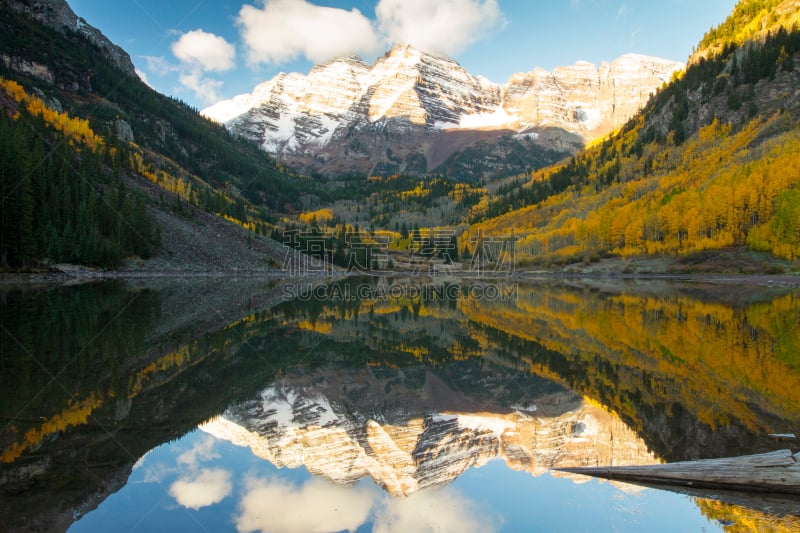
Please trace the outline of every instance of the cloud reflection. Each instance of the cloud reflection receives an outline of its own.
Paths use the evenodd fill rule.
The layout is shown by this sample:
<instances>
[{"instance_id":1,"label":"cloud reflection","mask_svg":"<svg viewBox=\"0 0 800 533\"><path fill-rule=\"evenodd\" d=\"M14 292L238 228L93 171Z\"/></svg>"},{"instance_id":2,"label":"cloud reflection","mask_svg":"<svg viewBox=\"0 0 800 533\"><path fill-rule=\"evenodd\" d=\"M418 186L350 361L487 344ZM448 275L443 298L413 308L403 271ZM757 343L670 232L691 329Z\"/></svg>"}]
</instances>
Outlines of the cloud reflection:
<instances>
[{"instance_id":1,"label":"cloud reflection","mask_svg":"<svg viewBox=\"0 0 800 533\"><path fill-rule=\"evenodd\" d=\"M318 478L314 478L299 486L277 479L251 479L239 505L239 513L234 519L238 532L258 531L276 533L355 531L374 517L373 531L378 533L423 532L443 532L456 531L462 533L495 531L499 529L499 520L481 512L479 503L466 499L458 490L449 487L421 492L407 498L393 499L372 486L339 486Z\"/></svg>"},{"instance_id":2,"label":"cloud reflection","mask_svg":"<svg viewBox=\"0 0 800 533\"><path fill-rule=\"evenodd\" d=\"M177 459L178 467L183 469L182 475L170 486L169 493L182 506L195 510L218 503L231 494L233 489L232 476L230 472L224 469L201 468L200 463L220 459L219 453L214 450L215 441L214 437L209 436L197 441L193 447L180 455Z\"/></svg>"},{"instance_id":3,"label":"cloud reflection","mask_svg":"<svg viewBox=\"0 0 800 533\"><path fill-rule=\"evenodd\" d=\"M388 499L383 507L378 511L373 531L377 533L426 532L456 532L465 533L498 531L499 525L498 520L480 512L480 505L464 497L458 490L448 487L418 493L408 498Z\"/></svg>"},{"instance_id":4,"label":"cloud reflection","mask_svg":"<svg viewBox=\"0 0 800 533\"><path fill-rule=\"evenodd\" d=\"M173 483L169 491L170 495L174 497L178 503L188 508L196 510L219 502L232 493L231 473L222 469L202 469L197 475L191 478L182 478Z\"/></svg>"},{"instance_id":5,"label":"cloud reflection","mask_svg":"<svg viewBox=\"0 0 800 533\"><path fill-rule=\"evenodd\" d=\"M308 532L353 531L366 522L374 503L380 496L375 488L338 486L320 479L313 479L298 487L281 480L265 480L253 479L248 482L248 487L240 503L240 513L235 519L237 530L241 532L258 531L280 533Z\"/></svg>"},{"instance_id":6,"label":"cloud reflection","mask_svg":"<svg viewBox=\"0 0 800 533\"><path fill-rule=\"evenodd\" d=\"M177 459L178 463L184 464L190 467L195 467L202 462L207 462L221 457L219 453L214 450L215 440L213 436L207 435L203 438L198 440L193 447L180 455Z\"/></svg>"}]
</instances>

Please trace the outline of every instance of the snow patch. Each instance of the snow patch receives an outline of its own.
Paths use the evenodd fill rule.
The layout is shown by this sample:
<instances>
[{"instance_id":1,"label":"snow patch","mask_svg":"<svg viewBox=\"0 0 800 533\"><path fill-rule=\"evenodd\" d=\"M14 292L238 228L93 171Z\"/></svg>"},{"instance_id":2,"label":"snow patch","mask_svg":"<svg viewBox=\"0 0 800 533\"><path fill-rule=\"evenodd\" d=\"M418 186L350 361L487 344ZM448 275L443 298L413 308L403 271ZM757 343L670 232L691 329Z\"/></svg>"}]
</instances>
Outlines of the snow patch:
<instances>
[{"instance_id":1,"label":"snow patch","mask_svg":"<svg viewBox=\"0 0 800 533\"><path fill-rule=\"evenodd\" d=\"M339 422L339 418L329 401L324 395L318 393L307 396L302 392L291 390L280 391L270 388L263 391L261 395L263 412L267 414L266 419L277 423L278 427L285 428L293 427L299 425L295 420L295 412L303 412L305 417L308 413L314 416L307 418L307 425L327 426Z\"/></svg>"},{"instance_id":2,"label":"snow patch","mask_svg":"<svg viewBox=\"0 0 800 533\"><path fill-rule=\"evenodd\" d=\"M339 422L339 417L335 412L328 399L321 395L315 395L313 398L309 399L310 403L318 407L316 424L320 426L325 426Z\"/></svg>"},{"instance_id":3,"label":"snow patch","mask_svg":"<svg viewBox=\"0 0 800 533\"><path fill-rule=\"evenodd\" d=\"M269 418L277 422L279 427L288 427L294 422L293 405L297 396L293 391L288 391L283 398L279 397L278 393L275 389L269 388L262 392L263 409L265 413L272 412Z\"/></svg>"},{"instance_id":4,"label":"snow patch","mask_svg":"<svg viewBox=\"0 0 800 533\"><path fill-rule=\"evenodd\" d=\"M437 121L433 124L433 128L439 130L455 129L459 128L459 124L450 122L442 121Z\"/></svg>"},{"instance_id":5,"label":"snow patch","mask_svg":"<svg viewBox=\"0 0 800 533\"><path fill-rule=\"evenodd\" d=\"M479 432L490 432L499 437L506 431L515 427L513 423L507 420L499 418L474 415L458 415L458 421L459 427Z\"/></svg>"},{"instance_id":6,"label":"snow patch","mask_svg":"<svg viewBox=\"0 0 800 533\"><path fill-rule=\"evenodd\" d=\"M505 109L501 108L497 108L493 111L462 116L458 128L466 129L496 128L502 126L506 126L512 124L516 119L516 117L507 113Z\"/></svg>"},{"instance_id":7,"label":"snow patch","mask_svg":"<svg viewBox=\"0 0 800 533\"><path fill-rule=\"evenodd\" d=\"M248 94L235 96L233 99L221 101L201 111L200 114L213 121L223 124L247 112L255 106L255 100Z\"/></svg>"},{"instance_id":8,"label":"snow patch","mask_svg":"<svg viewBox=\"0 0 800 533\"><path fill-rule=\"evenodd\" d=\"M598 125L602 119L600 111L593 107L579 105L574 108L573 115L576 121L580 122L588 128L592 129Z\"/></svg>"},{"instance_id":9,"label":"snow patch","mask_svg":"<svg viewBox=\"0 0 800 533\"><path fill-rule=\"evenodd\" d=\"M596 437L599 432L599 424L598 420L590 416L586 416L574 424L573 429L573 439L578 440L582 440L591 437Z\"/></svg>"},{"instance_id":10,"label":"snow patch","mask_svg":"<svg viewBox=\"0 0 800 533\"><path fill-rule=\"evenodd\" d=\"M514 135L513 138L517 139L526 140L534 140L538 139L539 135L538 133L534 132L527 132L525 133L519 133Z\"/></svg>"},{"instance_id":11,"label":"snow patch","mask_svg":"<svg viewBox=\"0 0 800 533\"><path fill-rule=\"evenodd\" d=\"M325 146L330 142L333 135L341 120L325 115L321 116L317 117L320 123L317 137L312 140L313 144L323 148Z\"/></svg>"}]
</instances>

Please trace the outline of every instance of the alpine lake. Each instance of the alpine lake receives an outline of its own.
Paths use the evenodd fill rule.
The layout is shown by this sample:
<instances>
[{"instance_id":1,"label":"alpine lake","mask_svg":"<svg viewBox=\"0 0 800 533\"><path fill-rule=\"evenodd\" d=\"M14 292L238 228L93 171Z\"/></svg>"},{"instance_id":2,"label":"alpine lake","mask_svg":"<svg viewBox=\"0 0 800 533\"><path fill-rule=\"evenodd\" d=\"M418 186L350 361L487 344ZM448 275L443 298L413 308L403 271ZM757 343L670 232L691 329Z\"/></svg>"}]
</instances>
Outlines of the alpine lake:
<instances>
[{"instance_id":1,"label":"alpine lake","mask_svg":"<svg viewBox=\"0 0 800 533\"><path fill-rule=\"evenodd\" d=\"M751 454L799 446L790 434L800 431L800 289L775 283L710 283L701 279L454 279L347 278L338 280L275 277L234 279L212 277L183 280L166 278L0 286L0 531L268 531L272 532L387 531L699 532L800 531L800 499L755 494L670 490L600 480L557 470L568 467L647 464Z\"/></svg>"}]
</instances>

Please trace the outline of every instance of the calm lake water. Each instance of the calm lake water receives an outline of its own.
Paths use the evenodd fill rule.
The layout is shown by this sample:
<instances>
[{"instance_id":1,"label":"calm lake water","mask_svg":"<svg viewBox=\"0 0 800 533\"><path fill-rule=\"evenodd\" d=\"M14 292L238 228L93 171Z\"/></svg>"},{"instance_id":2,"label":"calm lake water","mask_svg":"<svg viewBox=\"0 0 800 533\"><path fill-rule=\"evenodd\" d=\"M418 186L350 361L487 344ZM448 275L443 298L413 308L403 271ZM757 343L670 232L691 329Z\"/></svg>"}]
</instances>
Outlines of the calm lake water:
<instances>
[{"instance_id":1,"label":"calm lake water","mask_svg":"<svg viewBox=\"0 0 800 533\"><path fill-rule=\"evenodd\" d=\"M0 288L0 529L14 531L538 531L553 532L730 531L800 531L800 501L746 495L687 494L596 480L557 471L565 467L644 464L765 452L798 445L769 435L800 431L800 292L791 289L658 281L519 282L514 280L412 283L388 279L353 279L324 286L296 280L231 280L101 282L69 286L33 286Z\"/></svg>"}]
</instances>

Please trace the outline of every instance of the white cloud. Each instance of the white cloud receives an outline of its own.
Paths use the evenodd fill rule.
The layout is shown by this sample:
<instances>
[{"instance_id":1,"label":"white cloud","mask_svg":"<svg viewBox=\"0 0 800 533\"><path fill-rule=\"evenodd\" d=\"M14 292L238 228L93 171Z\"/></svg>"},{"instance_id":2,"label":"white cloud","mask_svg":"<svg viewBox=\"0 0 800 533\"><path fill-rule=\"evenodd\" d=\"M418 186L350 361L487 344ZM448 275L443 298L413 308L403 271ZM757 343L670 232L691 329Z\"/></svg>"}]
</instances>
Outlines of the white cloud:
<instances>
[{"instance_id":1,"label":"white cloud","mask_svg":"<svg viewBox=\"0 0 800 533\"><path fill-rule=\"evenodd\" d=\"M162 76L179 70L178 66L170 63L167 59L162 56L141 56L145 61L147 65L147 70L154 74Z\"/></svg>"},{"instance_id":2,"label":"white cloud","mask_svg":"<svg viewBox=\"0 0 800 533\"><path fill-rule=\"evenodd\" d=\"M282 481L251 480L248 488L240 503L239 514L235 519L238 532L267 531L278 533L343 531L354 531L367 521L374 503L380 496L374 488L341 487L320 479L314 478L298 488Z\"/></svg>"},{"instance_id":3,"label":"white cloud","mask_svg":"<svg viewBox=\"0 0 800 533\"><path fill-rule=\"evenodd\" d=\"M135 71L140 80L153 90L155 88L154 87L150 82L145 72L137 68Z\"/></svg>"},{"instance_id":4,"label":"white cloud","mask_svg":"<svg viewBox=\"0 0 800 533\"><path fill-rule=\"evenodd\" d=\"M184 63L205 71L225 71L234 68L235 47L220 36L197 29L183 34L177 41L172 44L172 53Z\"/></svg>"},{"instance_id":5,"label":"white cloud","mask_svg":"<svg viewBox=\"0 0 800 533\"><path fill-rule=\"evenodd\" d=\"M347 10L316 5L305 0L263 0L263 7L244 5L240 11L238 21L243 41L247 48L248 63L252 66L260 64L278 64L302 57L318 63L340 56L351 55L369 56L376 55L393 43L407 43L426 51L455 55L489 33L503 27L506 21L496 0L380 0L375 7L375 20L371 20L357 9Z\"/></svg>"},{"instance_id":6,"label":"white cloud","mask_svg":"<svg viewBox=\"0 0 800 533\"><path fill-rule=\"evenodd\" d=\"M191 509L197 509L218 503L231 494L232 490L231 473L222 469L201 469L198 474L192 477L179 479L172 484L169 491L170 495L174 497L179 504Z\"/></svg>"},{"instance_id":7,"label":"white cloud","mask_svg":"<svg viewBox=\"0 0 800 533\"><path fill-rule=\"evenodd\" d=\"M179 82L183 87L192 91L198 99L202 100L207 106L218 102L221 98L218 91L222 86L224 82L204 77L198 70L192 72L179 75Z\"/></svg>"},{"instance_id":8,"label":"white cloud","mask_svg":"<svg viewBox=\"0 0 800 533\"><path fill-rule=\"evenodd\" d=\"M248 61L251 65L264 64L278 64L303 56L318 63L343 55L368 55L378 53L381 44L370 20L357 9L348 10L318 6L303 0L264 0L262 9L247 4L241 8L238 20L243 40L248 48Z\"/></svg>"},{"instance_id":9,"label":"white cloud","mask_svg":"<svg viewBox=\"0 0 800 533\"><path fill-rule=\"evenodd\" d=\"M618 9L616 16L618 20L625 16L628 12L628 8L626 4L622 4Z\"/></svg>"},{"instance_id":10,"label":"white cloud","mask_svg":"<svg viewBox=\"0 0 800 533\"><path fill-rule=\"evenodd\" d=\"M380 0L376 7L376 11L379 27L390 43L409 43L422 50L452 55L458 54L471 44L493 31L505 25L505 19L496 0L439 0L435 2L428 0Z\"/></svg>"},{"instance_id":11,"label":"white cloud","mask_svg":"<svg viewBox=\"0 0 800 533\"><path fill-rule=\"evenodd\" d=\"M373 533L400 533L409 531L422 532L455 531L464 533L497 531L500 525L497 521L476 511L480 504L466 499L455 489L449 487L442 489L435 489L415 494L408 498L390 499L383 508L377 512Z\"/></svg>"}]
</instances>

